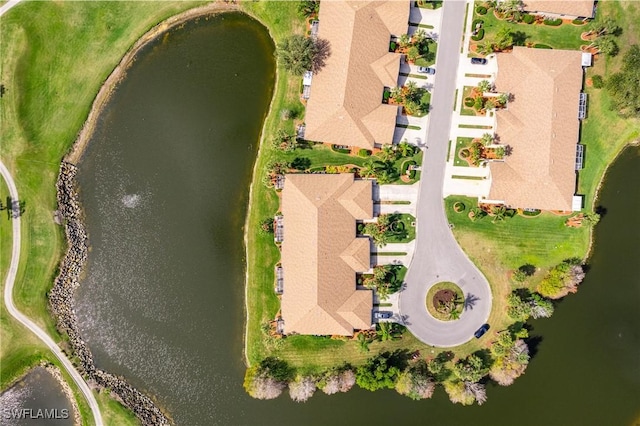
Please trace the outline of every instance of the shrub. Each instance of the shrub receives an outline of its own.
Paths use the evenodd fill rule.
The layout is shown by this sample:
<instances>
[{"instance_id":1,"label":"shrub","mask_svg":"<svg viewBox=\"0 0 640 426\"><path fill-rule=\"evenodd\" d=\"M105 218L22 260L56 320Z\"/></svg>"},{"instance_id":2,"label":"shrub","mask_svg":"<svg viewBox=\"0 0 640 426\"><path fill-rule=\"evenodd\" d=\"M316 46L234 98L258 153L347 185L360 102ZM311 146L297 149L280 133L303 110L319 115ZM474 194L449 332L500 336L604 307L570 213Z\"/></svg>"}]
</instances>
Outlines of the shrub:
<instances>
[{"instance_id":1,"label":"shrub","mask_svg":"<svg viewBox=\"0 0 640 426\"><path fill-rule=\"evenodd\" d=\"M485 15L487 12L487 8L481 5L476 7L476 13L480 15Z\"/></svg>"},{"instance_id":2,"label":"shrub","mask_svg":"<svg viewBox=\"0 0 640 426\"><path fill-rule=\"evenodd\" d=\"M401 174L407 174L407 169L408 169L410 165L416 165L416 162L412 160L406 160L408 161L404 161L401 166Z\"/></svg>"},{"instance_id":3,"label":"shrub","mask_svg":"<svg viewBox=\"0 0 640 426\"><path fill-rule=\"evenodd\" d=\"M544 19L543 23L546 25L553 26L560 26L562 23L562 19L558 19L560 18L556 19Z\"/></svg>"},{"instance_id":4,"label":"shrub","mask_svg":"<svg viewBox=\"0 0 640 426\"><path fill-rule=\"evenodd\" d=\"M575 25L584 25L585 23L585 21L580 19L575 19L571 22Z\"/></svg>"},{"instance_id":5,"label":"shrub","mask_svg":"<svg viewBox=\"0 0 640 426\"><path fill-rule=\"evenodd\" d=\"M535 21L535 17L533 15L527 14L523 16L523 21L527 24L531 24Z\"/></svg>"},{"instance_id":6,"label":"shrub","mask_svg":"<svg viewBox=\"0 0 640 426\"><path fill-rule=\"evenodd\" d=\"M316 382L312 377L308 376L299 376L294 380L289 383L289 393L292 400L296 402L305 402L313 395L316 390Z\"/></svg>"},{"instance_id":7,"label":"shrub","mask_svg":"<svg viewBox=\"0 0 640 426\"><path fill-rule=\"evenodd\" d=\"M338 145L334 144L332 144L331 149L335 152L346 154L350 154L351 152L351 150L346 148L339 148Z\"/></svg>"},{"instance_id":8,"label":"shrub","mask_svg":"<svg viewBox=\"0 0 640 426\"><path fill-rule=\"evenodd\" d=\"M481 97L477 97L474 101L474 103L473 108L477 110L478 111L484 108L484 99Z\"/></svg>"},{"instance_id":9,"label":"shrub","mask_svg":"<svg viewBox=\"0 0 640 426\"><path fill-rule=\"evenodd\" d=\"M464 101L464 105L467 107L473 107L475 100L471 97L466 97Z\"/></svg>"},{"instance_id":10,"label":"shrub","mask_svg":"<svg viewBox=\"0 0 640 426\"><path fill-rule=\"evenodd\" d=\"M361 157L367 157L371 155L373 153L369 150L365 149L361 149L358 151L358 155Z\"/></svg>"},{"instance_id":11,"label":"shrub","mask_svg":"<svg viewBox=\"0 0 640 426\"><path fill-rule=\"evenodd\" d=\"M340 392L347 392L352 388L356 381L355 373L348 366L339 368L335 368L326 372L325 375L318 385L325 394L330 395Z\"/></svg>"},{"instance_id":12,"label":"shrub","mask_svg":"<svg viewBox=\"0 0 640 426\"><path fill-rule=\"evenodd\" d=\"M469 157L470 155L470 150L466 148L465 148L461 150L459 154L460 156L461 157L465 159Z\"/></svg>"},{"instance_id":13,"label":"shrub","mask_svg":"<svg viewBox=\"0 0 640 426\"><path fill-rule=\"evenodd\" d=\"M545 44L537 43L532 47L542 49L553 49L552 47Z\"/></svg>"},{"instance_id":14,"label":"shrub","mask_svg":"<svg viewBox=\"0 0 640 426\"><path fill-rule=\"evenodd\" d=\"M479 41L483 39L484 37L484 29L482 28L480 28L476 34L471 36L471 39L474 41Z\"/></svg>"},{"instance_id":15,"label":"shrub","mask_svg":"<svg viewBox=\"0 0 640 426\"><path fill-rule=\"evenodd\" d=\"M475 30L479 24L481 28L483 26L484 22L482 19L474 19L472 23L472 30Z\"/></svg>"},{"instance_id":16,"label":"shrub","mask_svg":"<svg viewBox=\"0 0 640 426\"><path fill-rule=\"evenodd\" d=\"M537 290L542 296L554 299L558 299L563 297L570 293L575 293L578 286L584 278L584 271L578 260L577 262L572 259L564 261L550 270L542 281L538 286Z\"/></svg>"},{"instance_id":17,"label":"shrub","mask_svg":"<svg viewBox=\"0 0 640 426\"><path fill-rule=\"evenodd\" d=\"M603 87L604 87L604 82L602 76L596 74L592 76L592 81L593 87L599 89Z\"/></svg>"}]
</instances>

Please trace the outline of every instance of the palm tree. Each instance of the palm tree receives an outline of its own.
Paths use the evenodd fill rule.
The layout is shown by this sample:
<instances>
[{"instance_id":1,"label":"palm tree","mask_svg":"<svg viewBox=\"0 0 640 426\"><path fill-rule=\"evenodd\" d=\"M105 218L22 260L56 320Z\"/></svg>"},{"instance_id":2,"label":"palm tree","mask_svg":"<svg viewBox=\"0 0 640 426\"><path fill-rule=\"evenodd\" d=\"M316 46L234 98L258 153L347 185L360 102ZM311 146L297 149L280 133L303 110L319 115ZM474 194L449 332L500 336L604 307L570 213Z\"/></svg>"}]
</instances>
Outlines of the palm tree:
<instances>
[{"instance_id":1,"label":"palm tree","mask_svg":"<svg viewBox=\"0 0 640 426\"><path fill-rule=\"evenodd\" d=\"M494 51L494 47L492 42L488 40L484 40L484 41L478 44L477 47L477 52L482 55L487 55L493 52Z\"/></svg>"},{"instance_id":2,"label":"palm tree","mask_svg":"<svg viewBox=\"0 0 640 426\"><path fill-rule=\"evenodd\" d=\"M492 88L492 84L487 80L482 80L477 86L479 90L483 93L486 92L490 92Z\"/></svg>"},{"instance_id":3,"label":"palm tree","mask_svg":"<svg viewBox=\"0 0 640 426\"><path fill-rule=\"evenodd\" d=\"M411 156L414 154L414 150L413 146L408 143L405 138L398 146L398 150L399 149L402 156L405 157Z\"/></svg>"},{"instance_id":4,"label":"palm tree","mask_svg":"<svg viewBox=\"0 0 640 426\"><path fill-rule=\"evenodd\" d=\"M488 110L496 108L496 103L492 99L488 99L485 103L484 107L485 107L486 110Z\"/></svg>"},{"instance_id":5,"label":"palm tree","mask_svg":"<svg viewBox=\"0 0 640 426\"><path fill-rule=\"evenodd\" d=\"M506 217L506 215L507 211L505 206L504 205L500 205L498 206L494 206L491 208L491 212L494 216L494 218L491 222L495 223L498 221L503 221Z\"/></svg>"},{"instance_id":6,"label":"palm tree","mask_svg":"<svg viewBox=\"0 0 640 426\"><path fill-rule=\"evenodd\" d=\"M504 106L506 105L509 99L510 95L510 94L505 92L498 95L497 98L498 102Z\"/></svg>"},{"instance_id":7,"label":"palm tree","mask_svg":"<svg viewBox=\"0 0 640 426\"><path fill-rule=\"evenodd\" d=\"M362 177L371 177L375 175L376 173L376 167L375 163L373 159L368 159L370 160L365 161L359 172Z\"/></svg>"},{"instance_id":8,"label":"palm tree","mask_svg":"<svg viewBox=\"0 0 640 426\"><path fill-rule=\"evenodd\" d=\"M396 156L396 152L391 144L384 144L381 151L378 156L384 161L387 162L385 161L395 160Z\"/></svg>"},{"instance_id":9,"label":"palm tree","mask_svg":"<svg viewBox=\"0 0 640 426\"><path fill-rule=\"evenodd\" d=\"M409 44L411 40L410 36L407 34L403 34L399 37L398 41L399 45L403 48L407 47Z\"/></svg>"},{"instance_id":10,"label":"palm tree","mask_svg":"<svg viewBox=\"0 0 640 426\"><path fill-rule=\"evenodd\" d=\"M411 39L414 46L420 46L427 38L426 32L422 29L418 29L413 35Z\"/></svg>"},{"instance_id":11,"label":"palm tree","mask_svg":"<svg viewBox=\"0 0 640 426\"><path fill-rule=\"evenodd\" d=\"M362 352L369 352L369 341L363 333L359 333L357 337L358 346Z\"/></svg>"},{"instance_id":12,"label":"palm tree","mask_svg":"<svg viewBox=\"0 0 640 426\"><path fill-rule=\"evenodd\" d=\"M484 133L481 138L481 142L483 146L489 145L493 143L494 141L494 135L490 133Z\"/></svg>"},{"instance_id":13,"label":"palm tree","mask_svg":"<svg viewBox=\"0 0 640 426\"><path fill-rule=\"evenodd\" d=\"M398 103L402 103L403 101L402 88L398 87L393 87L390 92L390 96L393 100L394 102Z\"/></svg>"},{"instance_id":14,"label":"palm tree","mask_svg":"<svg viewBox=\"0 0 640 426\"><path fill-rule=\"evenodd\" d=\"M420 56L420 52L417 46L411 46L407 51L407 58L410 62L414 62Z\"/></svg>"},{"instance_id":15,"label":"palm tree","mask_svg":"<svg viewBox=\"0 0 640 426\"><path fill-rule=\"evenodd\" d=\"M513 45L513 37L510 28L505 25L501 26L496 35L495 43L499 50L503 50Z\"/></svg>"}]
</instances>

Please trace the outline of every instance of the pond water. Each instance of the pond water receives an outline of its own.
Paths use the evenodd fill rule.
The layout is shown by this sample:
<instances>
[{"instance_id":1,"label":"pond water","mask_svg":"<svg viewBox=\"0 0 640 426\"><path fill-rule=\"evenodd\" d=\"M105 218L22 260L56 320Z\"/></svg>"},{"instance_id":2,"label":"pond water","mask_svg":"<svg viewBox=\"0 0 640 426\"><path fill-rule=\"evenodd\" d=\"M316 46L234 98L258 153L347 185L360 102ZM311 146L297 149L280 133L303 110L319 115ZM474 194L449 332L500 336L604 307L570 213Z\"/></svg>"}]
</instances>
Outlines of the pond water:
<instances>
[{"instance_id":1,"label":"pond water","mask_svg":"<svg viewBox=\"0 0 640 426\"><path fill-rule=\"evenodd\" d=\"M19 381L0 395L0 424L7 426L70 426L74 424L74 411L59 382L44 367L35 367Z\"/></svg>"},{"instance_id":2,"label":"pond water","mask_svg":"<svg viewBox=\"0 0 640 426\"><path fill-rule=\"evenodd\" d=\"M180 425L406 424L469 425L627 425L640 415L638 399L640 392L640 318L637 313L639 285L634 263L640 256L638 226L633 226L640 201L629 182L640 181L637 147L625 151L610 172L600 202L608 210L596 232L596 247L590 269L579 293L560 303L553 318L533 323L533 335L542 336L527 373L508 389L490 385L486 405L466 407L452 405L441 388L430 401L414 402L390 390L372 393L358 389L330 397L318 392L307 404L292 403L286 395L274 401L257 401L247 396L242 387L244 368L242 359L244 256L242 228L246 212L249 185L262 122L268 108L274 82L274 47L264 26L243 15L234 13L188 23L161 36L141 52L108 103L80 167L79 180L91 246L87 272L78 293L77 309L83 333L95 355L97 366L127 378L136 387L155 396Z\"/></svg>"}]
</instances>

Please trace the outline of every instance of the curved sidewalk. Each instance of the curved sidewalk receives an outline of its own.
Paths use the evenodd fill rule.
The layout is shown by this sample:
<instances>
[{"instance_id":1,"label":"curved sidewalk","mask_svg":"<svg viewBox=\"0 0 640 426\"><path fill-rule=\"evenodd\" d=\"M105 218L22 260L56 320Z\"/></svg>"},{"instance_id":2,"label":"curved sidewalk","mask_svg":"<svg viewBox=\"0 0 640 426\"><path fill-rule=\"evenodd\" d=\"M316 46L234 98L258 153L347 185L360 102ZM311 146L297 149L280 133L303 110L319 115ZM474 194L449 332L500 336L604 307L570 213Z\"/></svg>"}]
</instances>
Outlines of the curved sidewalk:
<instances>
[{"instance_id":1,"label":"curved sidewalk","mask_svg":"<svg viewBox=\"0 0 640 426\"><path fill-rule=\"evenodd\" d=\"M4 302L7 309L8 313L37 336L56 356L72 378L84 396L92 412L95 424L98 426L102 426L103 422L97 402L90 388L66 356L59 347L48 334L17 309L14 304L12 294L19 263L21 243L21 222L20 217L12 218L13 244L11 261L7 275L4 291ZM0 159L0 173L7 184L12 200L19 200L17 189L14 181L9 171Z\"/></svg>"},{"instance_id":2,"label":"curved sidewalk","mask_svg":"<svg viewBox=\"0 0 640 426\"><path fill-rule=\"evenodd\" d=\"M413 259L405 278L406 288L400 293L399 308L404 323L417 338L430 345L440 347L450 347L462 344L473 338L473 334L488 318L492 303L492 296L488 281L461 249L452 234L444 211L443 186L456 82L466 2L458 1L445 1L443 7L442 26L444 30L440 36L437 58L438 79L433 91L430 124L427 135L417 209L417 224L416 247ZM474 301L466 307L459 320L448 322L436 320L426 311L426 295L430 286L441 281L452 281L459 285L467 299Z\"/></svg>"}]
</instances>

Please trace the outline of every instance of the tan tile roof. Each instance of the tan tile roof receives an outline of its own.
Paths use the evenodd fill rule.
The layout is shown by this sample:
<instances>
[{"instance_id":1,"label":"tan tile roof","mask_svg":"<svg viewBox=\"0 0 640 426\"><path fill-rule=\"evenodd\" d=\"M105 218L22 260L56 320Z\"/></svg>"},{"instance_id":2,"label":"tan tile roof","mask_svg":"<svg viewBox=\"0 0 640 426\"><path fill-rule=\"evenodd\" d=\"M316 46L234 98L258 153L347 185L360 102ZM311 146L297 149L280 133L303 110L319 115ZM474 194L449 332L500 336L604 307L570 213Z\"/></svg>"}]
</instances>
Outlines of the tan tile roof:
<instances>
[{"instance_id":1,"label":"tan tile roof","mask_svg":"<svg viewBox=\"0 0 640 426\"><path fill-rule=\"evenodd\" d=\"M406 1L321 1L318 38L329 41L331 52L324 67L314 76L305 117L306 126L305 137L310 140L335 143L371 149L376 144L392 143L398 106L382 104L383 88L396 86L400 63L400 55L388 52L391 34L398 36L407 32L410 3Z\"/></svg>"},{"instance_id":2,"label":"tan tile roof","mask_svg":"<svg viewBox=\"0 0 640 426\"><path fill-rule=\"evenodd\" d=\"M576 147L579 137L578 107L583 75L581 64L582 51L535 49L515 47L512 53L497 54L498 72L495 84L497 91L511 93L514 98L506 110L498 110L496 132L502 144L511 146L513 153L502 162L490 162L492 181L489 198L493 200L502 200L509 206L515 207L570 211L576 183L575 163Z\"/></svg>"},{"instance_id":3,"label":"tan tile roof","mask_svg":"<svg viewBox=\"0 0 640 426\"><path fill-rule=\"evenodd\" d=\"M567 0L563 1L547 0L524 0L524 10L532 12L546 13L572 16L573 17L593 17L594 0Z\"/></svg>"},{"instance_id":4,"label":"tan tile roof","mask_svg":"<svg viewBox=\"0 0 640 426\"><path fill-rule=\"evenodd\" d=\"M356 272L364 272L370 269L370 243L368 238L356 238L356 220L373 218L372 183L368 180L354 180L354 174L291 174L286 176L282 197L282 210L284 225L284 240L282 244L282 260L284 283L281 310L285 333L293 333L319 335L352 335L355 329L370 329L373 303L373 296L371 290L356 290Z\"/></svg>"}]
</instances>

